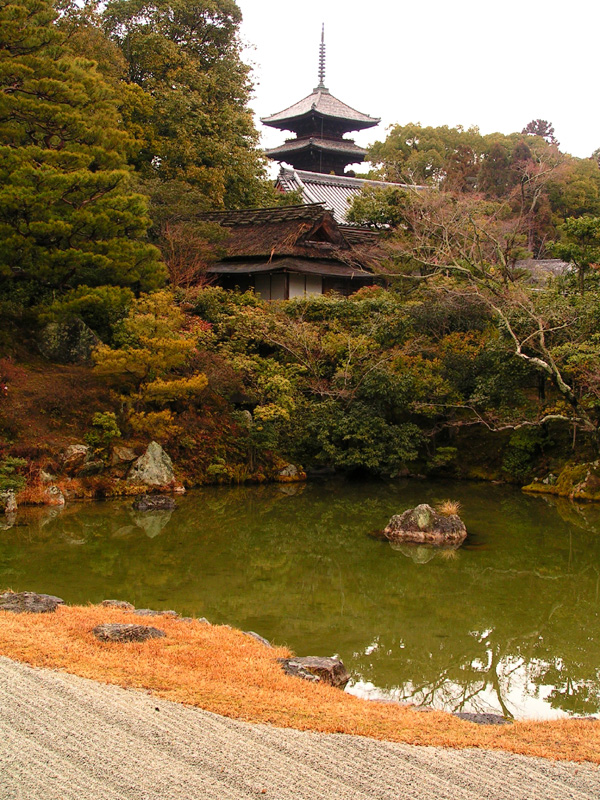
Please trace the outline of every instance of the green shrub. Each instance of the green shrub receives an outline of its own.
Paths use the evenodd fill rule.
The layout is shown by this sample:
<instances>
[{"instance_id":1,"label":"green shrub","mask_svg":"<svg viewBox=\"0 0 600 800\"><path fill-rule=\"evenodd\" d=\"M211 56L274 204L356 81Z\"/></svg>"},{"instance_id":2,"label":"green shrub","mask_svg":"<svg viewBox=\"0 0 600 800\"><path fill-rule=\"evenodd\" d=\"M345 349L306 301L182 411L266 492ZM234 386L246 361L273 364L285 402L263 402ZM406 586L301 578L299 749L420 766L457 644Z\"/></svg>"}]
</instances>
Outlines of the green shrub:
<instances>
[{"instance_id":1,"label":"green shrub","mask_svg":"<svg viewBox=\"0 0 600 800\"><path fill-rule=\"evenodd\" d=\"M118 426L115 413L107 411L105 412L98 412L93 415L91 425L91 430L86 433L84 437L85 441L93 450L95 455L103 458L107 457L114 439L121 437L121 432Z\"/></svg>"},{"instance_id":2,"label":"green shrub","mask_svg":"<svg viewBox=\"0 0 600 800\"><path fill-rule=\"evenodd\" d=\"M17 470L27 465L27 460L20 458L6 457L0 461L0 491L13 490L18 491L24 487L26 483L25 477L18 473Z\"/></svg>"},{"instance_id":3,"label":"green shrub","mask_svg":"<svg viewBox=\"0 0 600 800\"><path fill-rule=\"evenodd\" d=\"M516 430L511 436L503 458L502 467L503 472L512 478L525 482L532 476L536 461L540 454L547 438L543 430L535 426L528 426Z\"/></svg>"}]
</instances>

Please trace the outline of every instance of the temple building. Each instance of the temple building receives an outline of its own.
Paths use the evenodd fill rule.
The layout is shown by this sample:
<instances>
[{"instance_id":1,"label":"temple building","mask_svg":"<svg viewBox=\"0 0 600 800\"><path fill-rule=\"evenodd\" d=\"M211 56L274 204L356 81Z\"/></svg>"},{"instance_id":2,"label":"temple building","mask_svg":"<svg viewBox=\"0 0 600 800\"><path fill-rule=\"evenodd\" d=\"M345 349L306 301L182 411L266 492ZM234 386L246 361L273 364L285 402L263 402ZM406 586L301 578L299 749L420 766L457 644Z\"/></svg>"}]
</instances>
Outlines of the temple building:
<instances>
[{"instance_id":1,"label":"temple building","mask_svg":"<svg viewBox=\"0 0 600 800\"><path fill-rule=\"evenodd\" d=\"M375 283L373 268L380 256L377 246L377 235L370 231L338 225L332 213L319 204L205 213L201 218L221 227L223 235L219 245L222 257L208 268L208 276L226 289L253 290L264 300L284 300L331 292L346 296L365 286Z\"/></svg>"},{"instance_id":2,"label":"temple building","mask_svg":"<svg viewBox=\"0 0 600 800\"><path fill-rule=\"evenodd\" d=\"M261 119L263 125L294 132L297 137L286 140L283 145L266 150L266 154L272 159L283 163L275 186L283 193L296 192L305 204L320 203L333 214L337 224L347 225L347 214L354 198L368 186L408 188L404 185L356 178L352 172L343 172L348 165L363 162L367 151L350 139L344 138L345 133L361 130L376 126L381 120L358 111L334 97L325 85L325 54L324 31L322 27L319 57L318 84L311 94L283 111ZM410 187L419 190L425 187Z\"/></svg>"},{"instance_id":3,"label":"temple building","mask_svg":"<svg viewBox=\"0 0 600 800\"><path fill-rule=\"evenodd\" d=\"M298 170L343 176L346 165L363 162L367 151L350 139L344 138L344 134L369 128L378 125L381 120L358 111L334 97L325 85L325 54L324 29L322 29L319 58L318 83L311 94L282 111L261 119L264 125L295 133L297 137L287 139L284 144L266 151L269 157L278 161L284 161Z\"/></svg>"},{"instance_id":4,"label":"temple building","mask_svg":"<svg viewBox=\"0 0 600 800\"><path fill-rule=\"evenodd\" d=\"M262 119L265 125L296 133L281 146L265 151L270 158L291 165L282 167L276 186L281 192L296 192L304 205L207 213L202 218L221 227L220 258L209 266L208 276L227 289L252 290L264 300L278 301L334 292L346 297L361 288L383 282L377 275L377 268L384 256L374 231L349 225L346 216L352 200L368 185L383 186L397 185L360 179L343 172L348 165L363 162L367 152L343 134L376 126L380 120L358 111L334 97L325 86L325 44L322 30L319 58L319 83L311 94L283 111Z\"/></svg>"}]
</instances>

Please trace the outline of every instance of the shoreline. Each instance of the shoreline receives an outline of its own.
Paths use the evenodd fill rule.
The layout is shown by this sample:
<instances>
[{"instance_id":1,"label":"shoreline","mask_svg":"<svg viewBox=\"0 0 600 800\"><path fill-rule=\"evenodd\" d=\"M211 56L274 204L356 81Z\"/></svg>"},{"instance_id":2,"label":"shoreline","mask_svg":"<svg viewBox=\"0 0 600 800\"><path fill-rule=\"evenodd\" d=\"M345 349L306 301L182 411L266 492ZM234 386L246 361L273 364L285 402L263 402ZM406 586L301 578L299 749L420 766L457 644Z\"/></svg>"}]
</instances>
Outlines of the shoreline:
<instances>
[{"instance_id":1,"label":"shoreline","mask_svg":"<svg viewBox=\"0 0 600 800\"><path fill-rule=\"evenodd\" d=\"M557 759L600 764L600 720L568 719L549 721L518 721L506 726L478 725L439 711L423 713L409 707L360 699L327 685L310 683L284 674L276 659L290 657L290 651L282 647L269 647L246 634L227 626L161 615L141 615L133 611L92 605L88 606L59 606L54 614L16 614L0 610L0 655L37 667L56 669L105 683L146 690L157 696L240 720L324 733L347 733L386 741L462 749L472 747ZM152 625L165 632L165 638L119 644L97 642L91 631L95 626L108 623Z\"/></svg>"}]
</instances>

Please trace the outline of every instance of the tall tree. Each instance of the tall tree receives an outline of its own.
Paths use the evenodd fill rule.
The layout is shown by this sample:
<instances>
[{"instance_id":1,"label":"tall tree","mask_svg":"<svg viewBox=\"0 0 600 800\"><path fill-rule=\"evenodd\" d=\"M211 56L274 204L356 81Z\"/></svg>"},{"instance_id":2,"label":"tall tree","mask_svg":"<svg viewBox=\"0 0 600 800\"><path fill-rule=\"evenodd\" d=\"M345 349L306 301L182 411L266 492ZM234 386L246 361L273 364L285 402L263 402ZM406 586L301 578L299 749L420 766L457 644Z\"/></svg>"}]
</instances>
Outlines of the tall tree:
<instances>
[{"instance_id":1,"label":"tall tree","mask_svg":"<svg viewBox=\"0 0 600 800\"><path fill-rule=\"evenodd\" d=\"M399 125L393 126L384 142L375 142L369 152L369 160L382 166L383 179L410 184L423 184L441 186L454 190L464 191L473 188L478 170L478 163L483 149L484 141L476 127L465 130L461 127L451 128L447 126L435 127L424 127L419 124L410 123L403 126Z\"/></svg>"},{"instance_id":2,"label":"tall tree","mask_svg":"<svg viewBox=\"0 0 600 800\"><path fill-rule=\"evenodd\" d=\"M131 191L127 161L131 140L121 128L113 90L96 71L93 63L71 56L64 45L64 36L54 25L56 14L48 0L0 0L0 291L19 283L27 300L40 299L44 292L60 291L80 285L118 284L149 290L161 284L165 276L158 250L144 240L149 223L144 199Z\"/></svg>"},{"instance_id":3,"label":"tall tree","mask_svg":"<svg viewBox=\"0 0 600 800\"><path fill-rule=\"evenodd\" d=\"M258 136L247 104L251 88L248 68L241 60L238 32L242 14L233 0L109 0L103 12L105 30L126 59L128 80L142 88L152 99L152 107L146 117L140 116L139 123L145 130L146 147L137 156L136 167L154 197L156 216L172 220L188 208L241 207L258 204L269 187L260 179L264 164L256 145Z\"/></svg>"},{"instance_id":4,"label":"tall tree","mask_svg":"<svg viewBox=\"0 0 600 800\"><path fill-rule=\"evenodd\" d=\"M538 136L546 140L550 144L558 146L559 143L555 136L555 130L551 122L541 119L533 119L520 131L524 134Z\"/></svg>"}]
</instances>

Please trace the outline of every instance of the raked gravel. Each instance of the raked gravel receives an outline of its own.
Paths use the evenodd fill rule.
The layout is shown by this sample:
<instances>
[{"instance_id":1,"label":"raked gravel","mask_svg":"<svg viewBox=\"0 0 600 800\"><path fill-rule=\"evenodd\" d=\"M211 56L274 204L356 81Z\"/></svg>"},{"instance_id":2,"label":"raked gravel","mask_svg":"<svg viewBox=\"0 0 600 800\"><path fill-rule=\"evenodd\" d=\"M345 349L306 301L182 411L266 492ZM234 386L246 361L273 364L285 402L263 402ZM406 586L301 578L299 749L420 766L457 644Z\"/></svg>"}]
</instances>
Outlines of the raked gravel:
<instances>
[{"instance_id":1,"label":"raked gravel","mask_svg":"<svg viewBox=\"0 0 600 800\"><path fill-rule=\"evenodd\" d=\"M534 800L600 800L600 768L594 765L557 762L494 751L446 749L403 745L338 734L320 734L246 723L156 698L147 693L99 683L56 671L35 669L0 656L0 800L242 800L260 797L275 800Z\"/></svg>"}]
</instances>

